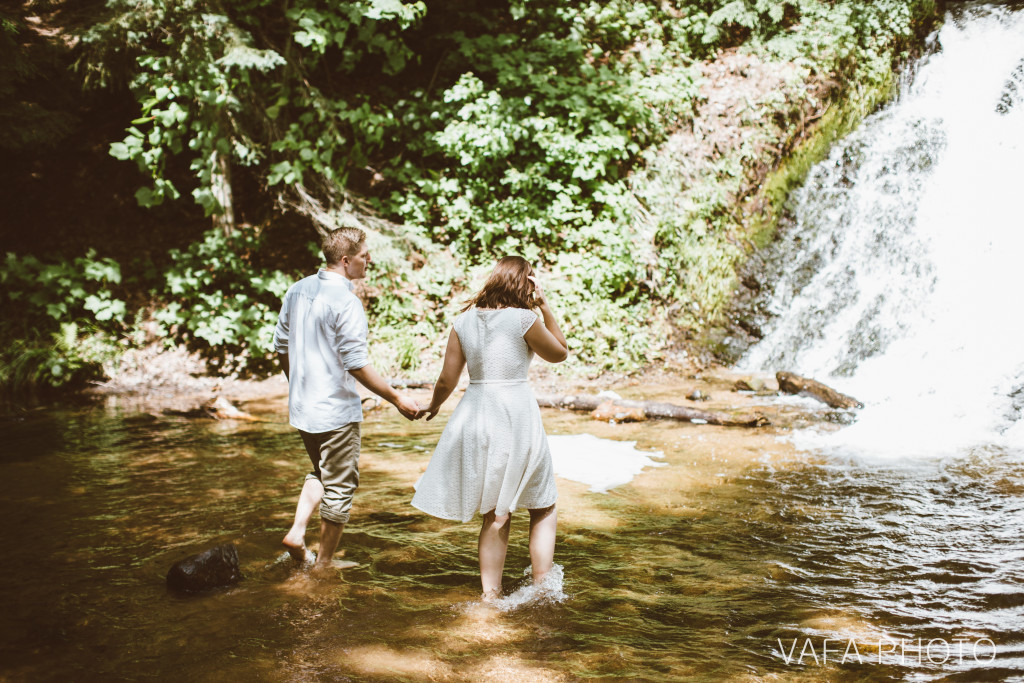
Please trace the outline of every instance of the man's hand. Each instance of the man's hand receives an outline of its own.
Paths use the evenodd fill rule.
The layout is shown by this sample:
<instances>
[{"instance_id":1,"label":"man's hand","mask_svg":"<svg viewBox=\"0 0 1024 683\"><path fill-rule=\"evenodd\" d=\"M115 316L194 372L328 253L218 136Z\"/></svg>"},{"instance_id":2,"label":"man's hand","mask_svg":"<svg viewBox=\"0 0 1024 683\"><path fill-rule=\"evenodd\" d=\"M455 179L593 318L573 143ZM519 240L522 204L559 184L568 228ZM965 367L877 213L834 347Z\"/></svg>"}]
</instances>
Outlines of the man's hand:
<instances>
[{"instance_id":1,"label":"man's hand","mask_svg":"<svg viewBox=\"0 0 1024 683\"><path fill-rule=\"evenodd\" d=\"M418 403L412 399L397 393L377 372L372 366L368 365L358 369L349 370L350 374L366 387L395 406L403 416L410 420L417 419L420 409Z\"/></svg>"},{"instance_id":2,"label":"man's hand","mask_svg":"<svg viewBox=\"0 0 1024 683\"><path fill-rule=\"evenodd\" d=\"M395 397L394 405L403 416L410 420L417 420L421 415L421 410L417 402L409 397L400 394Z\"/></svg>"}]
</instances>

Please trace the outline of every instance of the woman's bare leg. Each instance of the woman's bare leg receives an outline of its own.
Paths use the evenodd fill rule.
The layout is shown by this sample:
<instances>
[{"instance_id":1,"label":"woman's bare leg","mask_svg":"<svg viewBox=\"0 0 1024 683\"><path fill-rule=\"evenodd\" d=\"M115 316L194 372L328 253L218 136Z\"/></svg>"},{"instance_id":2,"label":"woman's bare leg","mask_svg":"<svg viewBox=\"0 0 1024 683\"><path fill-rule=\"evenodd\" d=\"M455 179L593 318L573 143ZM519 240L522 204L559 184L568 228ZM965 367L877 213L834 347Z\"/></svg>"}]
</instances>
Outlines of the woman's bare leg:
<instances>
[{"instance_id":1,"label":"woman's bare leg","mask_svg":"<svg viewBox=\"0 0 1024 683\"><path fill-rule=\"evenodd\" d=\"M529 547L532 569L533 581L536 584L540 582L552 568L557 526L557 514L556 505L546 508L529 510L530 516L530 524Z\"/></svg>"},{"instance_id":2,"label":"woman's bare leg","mask_svg":"<svg viewBox=\"0 0 1024 683\"><path fill-rule=\"evenodd\" d=\"M484 598L489 599L500 596L502 585L502 576L507 550L511 518L508 514L498 517L492 511L484 515L478 543L480 571Z\"/></svg>"}]
</instances>

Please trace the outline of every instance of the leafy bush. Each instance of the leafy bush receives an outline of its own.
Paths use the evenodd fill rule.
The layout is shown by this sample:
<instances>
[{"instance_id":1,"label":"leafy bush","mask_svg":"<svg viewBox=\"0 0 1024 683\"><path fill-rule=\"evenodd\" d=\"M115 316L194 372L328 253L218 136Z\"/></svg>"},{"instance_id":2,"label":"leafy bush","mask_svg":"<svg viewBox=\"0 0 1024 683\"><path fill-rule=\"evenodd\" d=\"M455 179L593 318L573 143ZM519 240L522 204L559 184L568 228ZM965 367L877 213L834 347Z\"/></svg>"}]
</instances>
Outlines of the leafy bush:
<instances>
[{"instance_id":1,"label":"leafy bush","mask_svg":"<svg viewBox=\"0 0 1024 683\"><path fill-rule=\"evenodd\" d=\"M159 333L201 352L216 370L224 372L257 373L274 369L273 335L282 299L295 277L263 266L259 262L262 241L255 231L239 231L227 236L221 230L209 230L201 241L184 250L171 250L173 265L166 271L163 289L155 294L162 304L151 316L160 326Z\"/></svg>"},{"instance_id":2,"label":"leafy bush","mask_svg":"<svg viewBox=\"0 0 1024 683\"><path fill-rule=\"evenodd\" d=\"M120 265L108 258L98 258L92 249L87 255L68 262L45 264L34 257L7 253L0 267L0 283L4 292L5 315L0 322L0 385L5 393L22 393L53 389L101 377L101 363L117 352L116 340L125 332L126 304L116 293L121 281Z\"/></svg>"}]
</instances>

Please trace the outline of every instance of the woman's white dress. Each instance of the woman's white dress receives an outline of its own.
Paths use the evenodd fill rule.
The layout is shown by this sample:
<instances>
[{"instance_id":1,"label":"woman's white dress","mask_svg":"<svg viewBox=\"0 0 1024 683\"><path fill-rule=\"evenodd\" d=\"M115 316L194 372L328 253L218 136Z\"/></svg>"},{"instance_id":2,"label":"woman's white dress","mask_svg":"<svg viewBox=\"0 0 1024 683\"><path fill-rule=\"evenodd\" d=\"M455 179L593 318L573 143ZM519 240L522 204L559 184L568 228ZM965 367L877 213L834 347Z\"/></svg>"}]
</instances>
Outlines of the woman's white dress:
<instances>
[{"instance_id":1,"label":"woman's white dress","mask_svg":"<svg viewBox=\"0 0 1024 683\"><path fill-rule=\"evenodd\" d=\"M534 509L549 507L556 502L557 493L549 448L536 399L526 378L533 354L522 337L538 318L537 314L529 310L513 308L482 310L474 308L456 317L454 327L466 359L471 382L444 429L427 469L417 484L411 505L433 516L466 522L477 513L494 511L499 517L519 508Z\"/></svg>"}]
</instances>

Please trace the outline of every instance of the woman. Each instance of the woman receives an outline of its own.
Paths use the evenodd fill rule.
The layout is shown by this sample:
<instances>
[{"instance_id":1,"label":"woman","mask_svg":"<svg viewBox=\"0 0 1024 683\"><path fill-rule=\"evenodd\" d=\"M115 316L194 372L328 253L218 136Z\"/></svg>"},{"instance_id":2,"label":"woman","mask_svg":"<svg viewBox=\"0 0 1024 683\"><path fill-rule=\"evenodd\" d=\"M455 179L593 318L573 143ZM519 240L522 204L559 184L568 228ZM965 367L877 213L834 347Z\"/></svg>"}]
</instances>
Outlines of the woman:
<instances>
[{"instance_id":1,"label":"woman","mask_svg":"<svg viewBox=\"0 0 1024 683\"><path fill-rule=\"evenodd\" d=\"M533 354L555 364L567 358L567 343L527 260L513 255L500 259L482 289L470 300L455 321L448 342L443 368L435 387L430 406L421 413L431 420L457 385L464 366L468 365L470 384L446 426L425 473L417 484L412 505L438 518L468 521L478 512L484 516L478 544L483 598L490 601L500 596L512 511L524 506L530 512L530 552L533 581L538 584L552 568L557 516L555 505L557 496L551 459L538 405L526 377ZM544 320L530 309L539 305Z\"/></svg>"}]
</instances>

